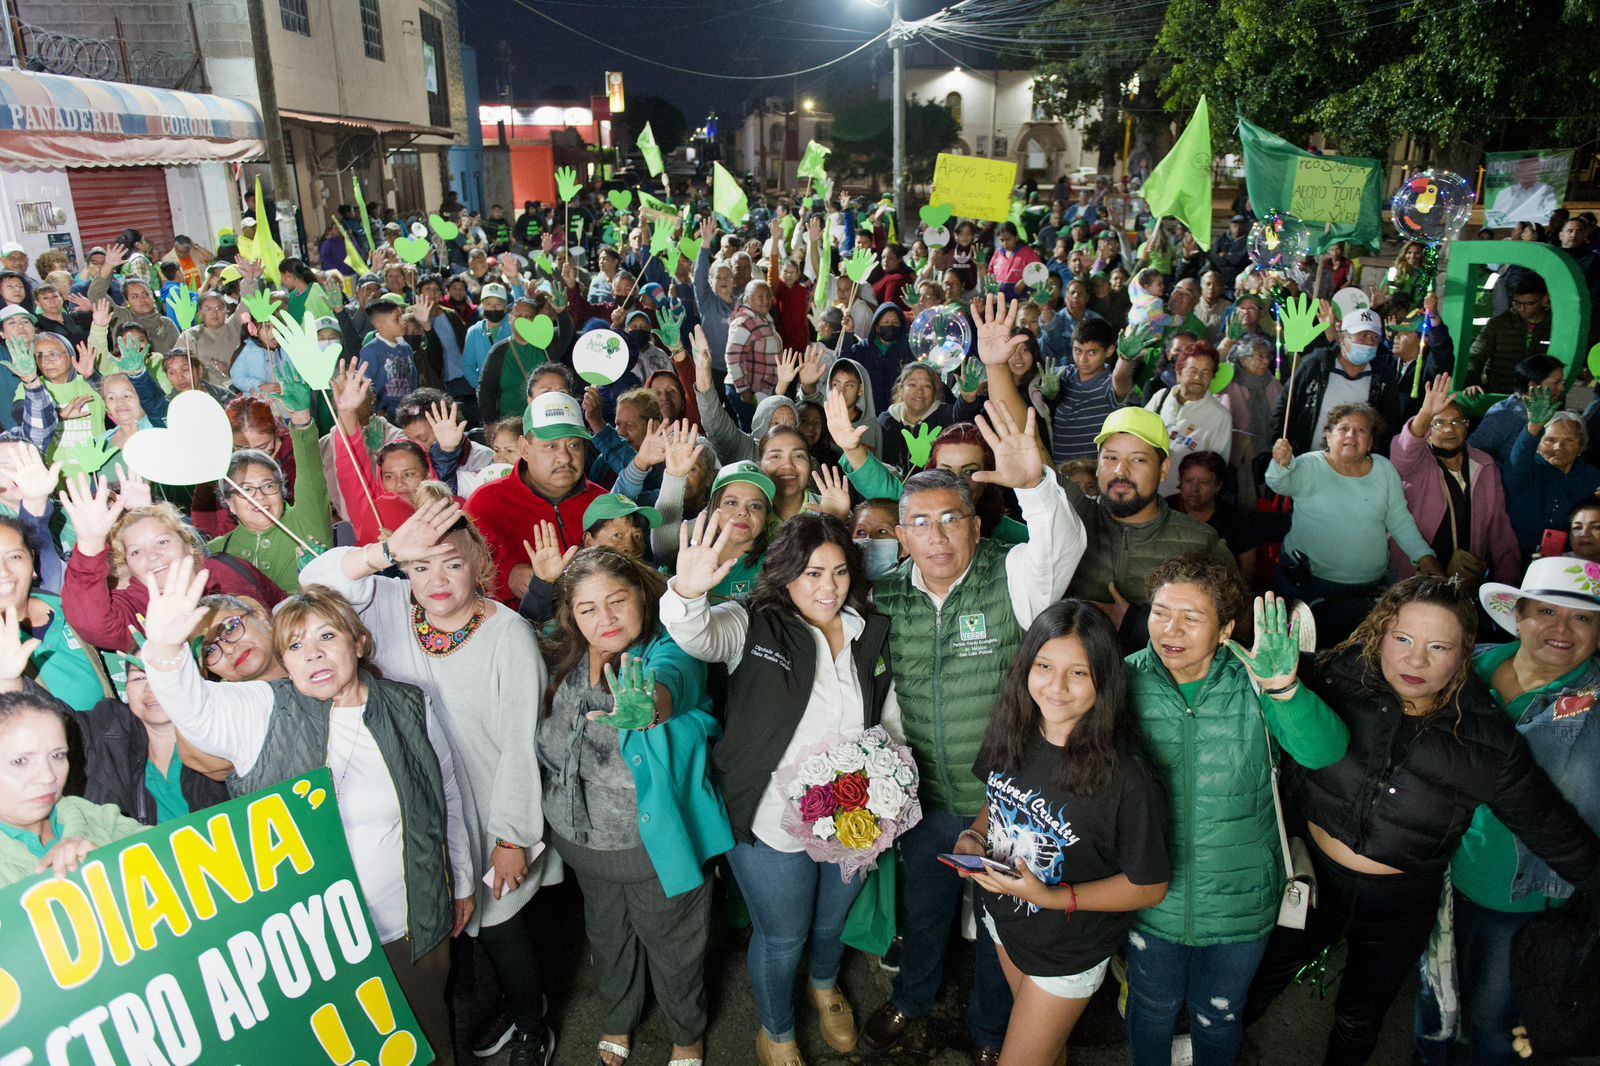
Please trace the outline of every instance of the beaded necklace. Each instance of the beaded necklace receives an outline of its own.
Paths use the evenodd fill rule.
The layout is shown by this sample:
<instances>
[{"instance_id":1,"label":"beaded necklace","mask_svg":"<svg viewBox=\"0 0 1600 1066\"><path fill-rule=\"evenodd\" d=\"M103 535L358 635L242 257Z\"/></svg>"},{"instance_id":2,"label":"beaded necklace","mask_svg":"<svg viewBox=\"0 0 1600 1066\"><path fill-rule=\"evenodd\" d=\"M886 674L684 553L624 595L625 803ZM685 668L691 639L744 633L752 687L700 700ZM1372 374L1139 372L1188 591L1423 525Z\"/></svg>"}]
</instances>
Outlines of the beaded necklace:
<instances>
[{"instance_id":1,"label":"beaded necklace","mask_svg":"<svg viewBox=\"0 0 1600 1066\"><path fill-rule=\"evenodd\" d=\"M420 647L428 655L441 658L450 656L469 640L481 625L487 615L481 598L478 606L468 623L460 629L450 632L439 630L428 620L422 605L413 604L412 625Z\"/></svg>"}]
</instances>

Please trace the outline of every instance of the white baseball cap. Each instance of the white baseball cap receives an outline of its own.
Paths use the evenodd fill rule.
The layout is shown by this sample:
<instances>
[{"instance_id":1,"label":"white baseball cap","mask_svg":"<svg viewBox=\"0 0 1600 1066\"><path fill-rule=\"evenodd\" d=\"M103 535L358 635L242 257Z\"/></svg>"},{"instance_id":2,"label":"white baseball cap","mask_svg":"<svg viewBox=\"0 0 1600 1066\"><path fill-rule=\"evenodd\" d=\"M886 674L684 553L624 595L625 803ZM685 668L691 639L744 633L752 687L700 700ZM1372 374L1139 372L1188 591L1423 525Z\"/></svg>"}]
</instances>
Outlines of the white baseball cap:
<instances>
[{"instance_id":1,"label":"white baseball cap","mask_svg":"<svg viewBox=\"0 0 1600 1066\"><path fill-rule=\"evenodd\" d=\"M557 392L549 392L533 398L525 412L523 422L524 433L546 441L575 437L587 440L592 440L592 432L587 428L579 402L569 395Z\"/></svg>"},{"instance_id":2,"label":"white baseball cap","mask_svg":"<svg viewBox=\"0 0 1600 1066\"><path fill-rule=\"evenodd\" d=\"M1341 331L1345 334L1356 334L1364 332L1373 332L1381 339L1384 335L1383 321L1379 313L1369 308L1359 308L1344 316L1341 322Z\"/></svg>"},{"instance_id":3,"label":"white baseball cap","mask_svg":"<svg viewBox=\"0 0 1600 1066\"><path fill-rule=\"evenodd\" d=\"M0 257L9 256L16 253L25 253L26 251L20 243L13 241L0 245Z\"/></svg>"},{"instance_id":4,"label":"white baseball cap","mask_svg":"<svg viewBox=\"0 0 1600 1066\"><path fill-rule=\"evenodd\" d=\"M488 283L483 285L480 291L480 303L484 300L490 298L497 298L503 301L508 301L508 294L506 289L503 285L496 283Z\"/></svg>"}]
</instances>

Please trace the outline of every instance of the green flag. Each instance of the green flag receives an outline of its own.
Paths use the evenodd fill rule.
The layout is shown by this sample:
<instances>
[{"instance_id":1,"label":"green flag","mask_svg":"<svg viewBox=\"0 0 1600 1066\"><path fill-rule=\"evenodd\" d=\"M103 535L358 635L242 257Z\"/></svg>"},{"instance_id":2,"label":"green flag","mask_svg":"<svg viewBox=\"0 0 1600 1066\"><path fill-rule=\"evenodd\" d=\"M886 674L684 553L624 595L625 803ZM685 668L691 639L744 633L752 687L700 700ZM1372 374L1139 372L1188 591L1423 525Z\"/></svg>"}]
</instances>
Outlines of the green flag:
<instances>
[{"instance_id":1,"label":"green flag","mask_svg":"<svg viewBox=\"0 0 1600 1066\"><path fill-rule=\"evenodd\" d=\"M811 139L807 145L804 155L797 169L797 176L817 180L822 180L824 176L825 164L825 157L830 153L831 149L821 145Z\"/></svg>"},{"instance_id":2,"label":"green flag","mask_svg":"<svg viewBox=\"0 0 1600 1066\"><path fill-rule=\"evenodd\" d=\"M1336 243L1358 246L1370 254L1378 253L1382 238L1383 186L1381 164L1377 159L1314 154L1303 150L1240 117L1238 129L1244 152L1248 195L1256 215L1278 212L1287 213L1313 225L1319 253Z\"/></svg>"},{"instance_id":3,"label":"green flag","mask_svg":"<svg viewBox=\"0 0 1600 1066\"><path fill-rule=\"evenodd\" d=\"M636 142L643 156L652 177L658 176L665 170L660 150L655 140L650 123L647 121Z\"/></svg>"},{"instance_id":4,"label":"green flag","mask_svg":"<svg viewBox=\"0 0 1600 1066\"><path fill-rule=\"evenodd\" d=\"M714 162L713 201L713 209L736 227L748 219L750 212L746 195L736 179L718 162Z\"/></svg>"},{"instance_id":5,"label":"green flag","mask_svg":"<svg viewBox=\"0 0 1600 1066\"><path fill-rule=\"evenodd\" d=\"M1202 96L1186 128L1168 153L1150 174L1143 187L1143 194L1153 215L1175 217L1187 226L1201 249L1210 250L1213 209L1212 151L1207 100Z\"/></svg>"}]
</instances>

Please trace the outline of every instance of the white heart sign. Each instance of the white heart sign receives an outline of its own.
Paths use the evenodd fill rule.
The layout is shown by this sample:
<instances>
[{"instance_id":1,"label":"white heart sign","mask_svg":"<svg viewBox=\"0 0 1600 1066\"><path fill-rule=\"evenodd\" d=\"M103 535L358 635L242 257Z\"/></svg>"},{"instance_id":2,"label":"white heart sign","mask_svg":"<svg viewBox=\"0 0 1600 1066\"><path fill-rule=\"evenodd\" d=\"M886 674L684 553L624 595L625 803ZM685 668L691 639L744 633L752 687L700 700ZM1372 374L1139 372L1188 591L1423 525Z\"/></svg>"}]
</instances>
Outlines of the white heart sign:
<instances>
[{"instance_id":1,"label":"white heart sign","mask_svg":"<svg viewBox=\"0 0 1600 1066\"><path fill-rule=\"evenodd\" d=\"M951 240L950 230L946 226L929 227L923 232L922 239L929 248L947 246Z\"/></svg>"},{"instance_id":2,"label":"white heart sign","mask_svg":"<svg viewBox=\"0 0 1600 1066\"><path fill-rule=\"evenodd\" d=\"M1049 268L1041 262L1033 262L1024 267L1022 274L1022 281L1030 287L1037 287L1043 284L1049 278Z\"/></svg>"},{"instance_id":3,"label":"white heart sign","mask_svg":"<svg viewBox=\"0 0 1600 1066\"><path fill-rule=\"evenodd\" d=\"M122 453L128 466L149 482L170 485L193 485L217 480L225 475L234 449L232 428L222 407L207 393L189 390L174 397L168 407L166 428L148 428L137 431L123 446Z\"/></svg>"},{"instance_id":4,"label":"white heart sign","mask_svg":"<svg viewBox=\"0 0 1600 1066\"><path fill-rule=\"evenodd\" d=\"M627 341L617 333L608 329L596 329L579 336L573 347L573 366L581 378L590 384L601 387L615 383L627 370L630 356Z\"/></svg>"}]
</instances>

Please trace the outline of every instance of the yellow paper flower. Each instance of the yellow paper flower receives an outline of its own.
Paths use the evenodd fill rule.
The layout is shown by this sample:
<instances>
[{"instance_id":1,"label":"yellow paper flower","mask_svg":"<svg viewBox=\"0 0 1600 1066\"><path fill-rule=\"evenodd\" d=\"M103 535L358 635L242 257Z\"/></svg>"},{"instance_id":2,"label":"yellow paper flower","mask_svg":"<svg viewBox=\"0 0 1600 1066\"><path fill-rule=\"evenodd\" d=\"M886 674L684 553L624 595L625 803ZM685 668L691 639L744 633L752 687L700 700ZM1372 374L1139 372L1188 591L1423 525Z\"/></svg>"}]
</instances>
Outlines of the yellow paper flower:
<instances>
[{"instance_id":1,"label":"yellow paper flower","mask_svg":"<svg viewBox=\"0 0 1600 1066\"><path fill-rule=\"evenodd\" d=\"M839 841L847 847L855 849L864 849L871 846L881 834L877 819L868 811L863 809L843 812L835 816L836 831Z\"/></svg>"}]
</instances>

